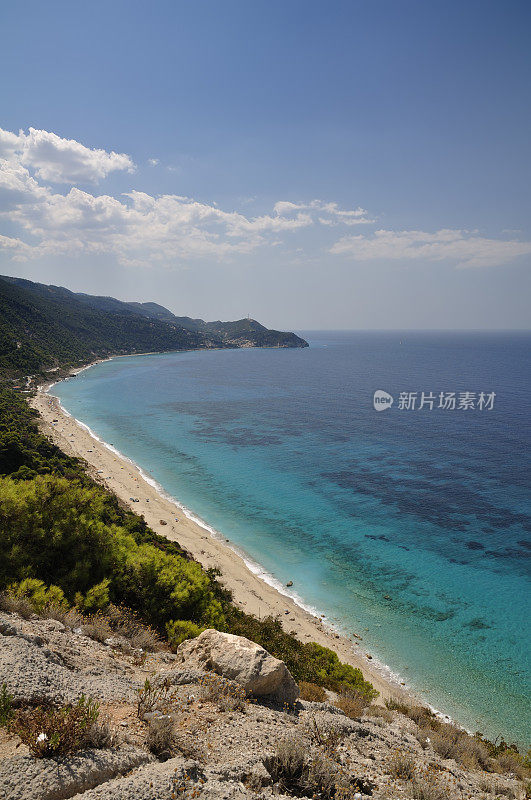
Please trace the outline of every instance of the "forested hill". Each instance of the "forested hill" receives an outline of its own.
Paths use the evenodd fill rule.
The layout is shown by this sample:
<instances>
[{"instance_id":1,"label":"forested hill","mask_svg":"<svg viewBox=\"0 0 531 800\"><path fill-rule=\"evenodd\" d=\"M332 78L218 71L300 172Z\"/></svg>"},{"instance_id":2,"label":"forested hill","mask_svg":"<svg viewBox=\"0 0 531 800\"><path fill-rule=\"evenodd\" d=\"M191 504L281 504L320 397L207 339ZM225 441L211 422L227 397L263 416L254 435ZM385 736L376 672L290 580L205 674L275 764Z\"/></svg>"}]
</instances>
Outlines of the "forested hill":
<instances>
[{"instance_id":1,"label":"forested hill","mask_svg":"<svg viewBox=\"0 0 531 800\"><path fill-rule=\"evenodd\" d=\"M48 286L18 278L0 277L0 374L13 377L23 374L35 374L59 365L78 365L96 358L119 354L203 348L268 346L275 347L305 347L308 343L294 334L269 330L253 320L246 319L227 323L218 322L212 323L177 317L165 308L154 303L125 303L109 297L100 297L74 293L62 287Z\"/></svg>"}]
</instances>

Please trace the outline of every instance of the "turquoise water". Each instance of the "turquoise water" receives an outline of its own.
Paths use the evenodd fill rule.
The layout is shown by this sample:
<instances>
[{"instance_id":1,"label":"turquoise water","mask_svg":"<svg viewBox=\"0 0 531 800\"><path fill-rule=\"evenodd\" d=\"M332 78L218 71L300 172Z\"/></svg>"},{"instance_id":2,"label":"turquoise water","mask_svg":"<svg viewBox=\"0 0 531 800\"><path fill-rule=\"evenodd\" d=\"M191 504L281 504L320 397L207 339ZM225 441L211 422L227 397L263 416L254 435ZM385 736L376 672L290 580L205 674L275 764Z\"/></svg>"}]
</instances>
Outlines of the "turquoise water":
<instances>
[{"instance_id":1,"label":"turquoise water","mask_svg":"<svg viewBox=\"0 0 531 800\"><path fill-rule=\"evenodd\" d=\"M329 334L304 334L312 346L305 350L236 350L193 352L119 358L96 366L53 388L67 410L136 463L182 503L241 548L281 585L292 579L297 596L346 631L363 635L363 646L437 707L472 729L522 742L529 741L529 565L531 517L528 499L529 382L524 370L531 343L529 335L367 333ZM496 392L493 410L407 410L397 407L400 391ZM379 414L372 409L374 390L384 389L396 397L392 408Z\"/></svg>"}]
</instances>

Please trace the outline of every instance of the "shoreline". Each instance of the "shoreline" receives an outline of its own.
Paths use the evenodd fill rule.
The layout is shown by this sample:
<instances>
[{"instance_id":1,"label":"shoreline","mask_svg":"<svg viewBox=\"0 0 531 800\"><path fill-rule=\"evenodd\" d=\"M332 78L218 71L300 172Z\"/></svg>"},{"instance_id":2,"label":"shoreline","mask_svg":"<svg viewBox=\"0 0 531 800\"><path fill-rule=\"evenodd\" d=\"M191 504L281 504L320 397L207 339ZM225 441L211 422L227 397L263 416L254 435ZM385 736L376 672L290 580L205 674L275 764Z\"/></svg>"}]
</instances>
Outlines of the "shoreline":
<instances>
[{"instance_id":1,"label":"shoreline","mask_svg":"<svg viewBox=\"0 0 531 800\"><path fill-rule=\"evenodd\" d=\"M58 398L48 393L58 381L51 381L40 385L29 404L39 411L45 431L62 450L85 461L88 472L95 481L115 494L129 509L142 516L154 531L181 545L205 568L217 567L221 570L220 582L232 591L235 604L248 613L258 617L279 617L284 629L304 642L314 641L335 651L341 660L359 669L380 694L376 701L380 703L393 696L414 704L430 705L394 675L388 666L380 663L363 647L362 638L351 638L339 632L320 614L293 591L289 592L241 549L170 495L134 462L95 434L86 424L78 420L63 408ZM113 357L93 362L70 372L76 374ZM132 502L131 497L138 498L138 502ZM436 712L446 720L446 715Z\"/></svg>"}]
</instances>

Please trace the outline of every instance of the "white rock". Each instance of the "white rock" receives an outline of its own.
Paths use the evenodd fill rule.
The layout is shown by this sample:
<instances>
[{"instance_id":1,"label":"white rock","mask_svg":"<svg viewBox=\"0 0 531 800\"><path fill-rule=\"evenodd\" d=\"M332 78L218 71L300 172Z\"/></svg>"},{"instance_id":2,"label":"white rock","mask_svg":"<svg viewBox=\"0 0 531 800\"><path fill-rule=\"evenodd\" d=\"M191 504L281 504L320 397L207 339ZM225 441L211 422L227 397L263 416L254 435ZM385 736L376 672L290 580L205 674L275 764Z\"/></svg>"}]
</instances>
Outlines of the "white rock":
<instances>
[{"instance_id":1,"label":"white rock","mask_svg":"<svg viewBox=\"0 0 531 800\"><path fill-rule=\"evenodd\" d=\"M298 698L298 688L284 662L271 656L264 648L246 638L210 629L200 634L197 638L186 641L179 647L177 654L187 666L197 665L207 670L211 670L241 685L250 696L269 696L279 702L293 703Z\"/></svg>"}]
</instances>

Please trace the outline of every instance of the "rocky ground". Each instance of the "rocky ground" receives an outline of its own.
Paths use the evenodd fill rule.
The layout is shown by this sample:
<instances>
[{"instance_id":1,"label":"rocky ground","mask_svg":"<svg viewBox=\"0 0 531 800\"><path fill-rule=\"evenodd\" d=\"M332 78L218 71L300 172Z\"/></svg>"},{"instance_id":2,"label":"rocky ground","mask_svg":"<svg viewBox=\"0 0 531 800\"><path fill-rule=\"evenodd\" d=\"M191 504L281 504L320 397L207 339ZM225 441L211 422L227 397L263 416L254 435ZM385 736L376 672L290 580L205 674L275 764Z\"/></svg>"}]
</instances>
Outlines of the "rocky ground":
<instances>
[{"instance_id":1,"label":"rocky ground","mask_svg":"<svg viewBox=\"0 0 531 800\"><path fill-rule=\"evenodd\" d=\"M165 651L147 654L124 639L93 640L80 628L70 628L60 621L0 612L0 687L5 683L15 709L50 704L57 706L76 702L82 694L99 702L101 734L84 749L64 757L37 758L8 727L0 727L0 800L97 800L165 800L194 797L215 800L303 797L390 800L446 800L526 798L524 784L513 775L463 767L462 763L441 757L414 721L399 712L373 706L352 719L330 703L317 703L294 699L298 691L284 665L249 641L210 631L183 645L176 655Z\"/></svg>"}]
</instances>

